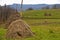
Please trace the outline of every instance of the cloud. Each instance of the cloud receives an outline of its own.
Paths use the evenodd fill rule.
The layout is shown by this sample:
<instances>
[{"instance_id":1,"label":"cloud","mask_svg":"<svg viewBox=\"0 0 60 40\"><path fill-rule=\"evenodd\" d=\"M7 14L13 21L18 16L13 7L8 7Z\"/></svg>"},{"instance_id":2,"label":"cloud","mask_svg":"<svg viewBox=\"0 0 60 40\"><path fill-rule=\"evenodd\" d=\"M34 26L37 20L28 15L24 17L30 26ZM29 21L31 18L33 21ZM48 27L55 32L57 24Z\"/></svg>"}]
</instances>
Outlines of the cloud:
<instances>
[{"instance_id":1,"label":"cloud","mask_svg":"<svg viewBox=\"0 0 60 40\"><path fill-rule=\"evenodd\" d=\"M60 0L56 0L59 2L56 3L60 4Z\"/></svg>"},{"instance_id":2,"label":"cloud","mask_svg":"<svg viewBox=\"0 0 60 40\"><path fill-rule=\"evenodd\" d=\"M24 4L55 4L59 3L60 5L60 0L24 0ZM21 2L21 0L0 0L0 5L2 5L7 4L7 5L11 4L16 3L20 4Z\"/></svg>"},{"instance_id":3,"label":"cloud","mask_svg":"<svg viewBox=\"0 0 60 40\"><path fill-rule=\"evenodd\" d=\"M21 0L0 0L0 5L2 5L7 4L7 5L15 3L21 3Z\"/></svg>"}]
</instances>

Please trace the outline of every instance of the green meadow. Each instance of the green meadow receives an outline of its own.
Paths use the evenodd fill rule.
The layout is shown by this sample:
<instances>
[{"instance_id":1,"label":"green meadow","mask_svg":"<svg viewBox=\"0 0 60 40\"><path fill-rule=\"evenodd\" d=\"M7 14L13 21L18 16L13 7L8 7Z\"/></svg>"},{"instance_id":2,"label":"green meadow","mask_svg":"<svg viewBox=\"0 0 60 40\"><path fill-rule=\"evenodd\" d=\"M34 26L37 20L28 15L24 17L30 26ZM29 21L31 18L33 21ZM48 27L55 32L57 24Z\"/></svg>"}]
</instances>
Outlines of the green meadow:
<instances>
[{"instance_id":1,"label":"green meadow","mask_svg":"<svg viewBox=\"0 0 60 40\"><path fill-rule=\"evenodd\" d=\"M31 29L35 35L35 37L29 38L24 39L26 40L60 40L60 23L59 25L60 19L31 19L26 19L26 21L31 27ZM45 20L48 22L46 24ZM56 23L53 23L54 22Z\"/></svg>"},{"instance_id":2,"label":"green meadow","mask_svg":"<svg viewBox=\"0 0 60 40\"><path fill-rule=\"evenodd\" d=\"M23 20L27 22L30 26L31 29L34 34L34 36L32 37L24 38L21 40L60 40L60 9L51 9L47 10L34 10L28 11L24 11L23 16ZM1 24L0 33L0 40L6 40L5 37L6 29L3 29ZM44 16L45 13L50 13L52 15L50 16Z\"/></svg>"},{"instance_id":3,"label":"green meadow","mask_svg":"<svg viewBox=\"0 0 60 40\"><path fill-rule=\"evenodd\" d=\"M24 11L23 13L23 17L26 18L33 18L37 19L40 18L38 19L42 18L46 18L50 19L48 18L54 19L55 18L59 19L60 17L60 9L46 9L42 10L33 10L29 11L28 9L28 11ZM51 16L44 16L44 14L51 14Z\"/></svg>"}]
</instances>

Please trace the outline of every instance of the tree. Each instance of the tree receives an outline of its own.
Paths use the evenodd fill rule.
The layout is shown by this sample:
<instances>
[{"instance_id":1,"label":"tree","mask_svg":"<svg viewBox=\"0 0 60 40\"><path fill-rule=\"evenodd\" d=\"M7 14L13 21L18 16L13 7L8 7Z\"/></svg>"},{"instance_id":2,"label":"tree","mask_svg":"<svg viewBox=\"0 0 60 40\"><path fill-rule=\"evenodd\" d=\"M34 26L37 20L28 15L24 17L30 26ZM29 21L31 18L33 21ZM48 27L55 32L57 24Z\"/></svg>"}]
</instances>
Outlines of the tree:
<instances>
[{"instance_id":1,"label":"tree","mask_svg":"<svg viewBox=\"0 0 60 40\"><path fill-rule=\"evenodd\" d=\"M53 5L52 9L56 9L56 5Z\"/></svg>"},{"instance_id":2,"label":"tree","mask_svg":"<svg viewBox=\"0 0 60 40\"><path fill-rule=\"evenodd\" d=\"M18 12L16 12L16 10L11 8L5 4L4 6L0 6L0 24L2 24L6 23L6 20L7 22L10 17L10 16L14 15L13 16L17 14L18 15L20 16ZM12 16L12 18L13 18L13 17Z\"/></svg>"},{"instance_id":3,"label":"tree","mask_svg":"<svg viewBox=\"0 0 60 40\"><path fill-rule=\"evenodd\" d=\"M47 7L43 7L42 9L49 9L49 6L45 6Z\"/></svg>"},{"instance_id":4,"label":"tree","mask_svg":"<svg viewBox=\"0 0 60 40\"><path fill-rule=\"evenodd\" d=\"M31 8L26 9L28 10L33 10L32 6Z\"/></svg>"}]
</instances>

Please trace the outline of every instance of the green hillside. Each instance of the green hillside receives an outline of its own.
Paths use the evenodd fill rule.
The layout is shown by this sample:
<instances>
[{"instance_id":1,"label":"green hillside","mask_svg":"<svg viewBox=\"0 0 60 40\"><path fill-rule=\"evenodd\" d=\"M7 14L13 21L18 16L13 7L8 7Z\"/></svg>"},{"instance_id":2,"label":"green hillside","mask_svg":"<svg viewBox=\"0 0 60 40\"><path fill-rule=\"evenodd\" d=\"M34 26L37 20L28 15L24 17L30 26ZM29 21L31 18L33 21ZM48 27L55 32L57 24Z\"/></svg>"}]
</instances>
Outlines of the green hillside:
<instances>
[{"instance_id":1,"label":"green hillside","mask_svg":"<svg viewBox=\"0 0 60 40\"><path fill-rule=\"evenodd\" d=\"M26 18L60 18L60 9L50 9L48 10L32 10L23 12L23 17ZM50 14L52 16L45 16L45 14Z\"/></svg>"}]
</instances>

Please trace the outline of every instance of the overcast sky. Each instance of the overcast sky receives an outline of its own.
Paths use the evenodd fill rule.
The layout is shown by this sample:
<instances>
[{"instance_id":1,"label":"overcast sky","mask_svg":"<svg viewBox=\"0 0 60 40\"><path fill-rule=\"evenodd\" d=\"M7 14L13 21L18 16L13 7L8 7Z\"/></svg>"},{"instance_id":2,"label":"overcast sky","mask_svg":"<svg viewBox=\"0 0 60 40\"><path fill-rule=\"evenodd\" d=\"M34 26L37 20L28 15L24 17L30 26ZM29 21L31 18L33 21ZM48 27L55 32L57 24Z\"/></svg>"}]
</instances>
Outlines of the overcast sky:
<instances>
[{"instance_id":1,"label":"overcast sky","mask_svg":"<svg viewBox=\"0 0 60 40\"><path fill-rule=\"evenodd\" d=\"M27 4L60 4L60 0L24 0L24 2L22 3ZM2 5L7 4L7 5L15 3L20 4L21 2L21 0L0 0L0 5Z\"/></svg>"}]
</instances>

